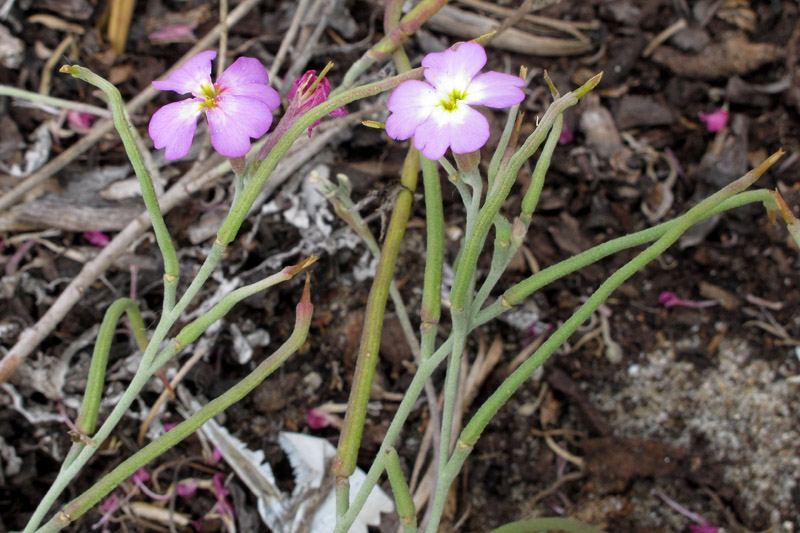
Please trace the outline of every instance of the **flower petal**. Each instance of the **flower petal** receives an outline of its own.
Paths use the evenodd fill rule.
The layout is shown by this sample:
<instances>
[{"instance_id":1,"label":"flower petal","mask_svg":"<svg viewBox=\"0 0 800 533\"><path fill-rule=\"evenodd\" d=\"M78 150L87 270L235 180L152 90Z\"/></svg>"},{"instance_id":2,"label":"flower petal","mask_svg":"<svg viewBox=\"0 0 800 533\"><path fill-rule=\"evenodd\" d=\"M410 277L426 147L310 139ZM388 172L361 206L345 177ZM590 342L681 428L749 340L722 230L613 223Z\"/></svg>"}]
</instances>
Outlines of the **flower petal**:
<instances>
[{"instance_id":1,"label":"flower petal","mask_svg":"<svg viewBox=\"0 0 800 533\"><path fill-rule=\"evenodd\" d=\"M217 152L228 157L238 157L246 155L250 148L250 138L259 138L267 132L272 122L272 111L266 103L261 100L254 98L237 96L224 93L216 99L217 106L207 110L207 117L211 131L211 143Z\"/></svg>"},{"instance_id":2,"label":"flower petal","mask_svg":"<svg viewBox=\"0 0 800 533\"><path fill-rule=\"evenodd\" d=\"M432 160L436 160L444 156L448 146L456 153L469 153L479 150L489 138L490 130L487 119L479 112L463 104L453 111L447 111L440 107L436 108L429 118L416 129L414 140L415 147L421 150L425 157Z\"/></svg>"},{"instance_id":3,"label":"flower petal","mask_svg":"<svg viewBox=\"0 0 800 533\"><path fill-rule=\"evenodd\" d=\"M483 47L475 42L466 42L459 45L456 50L449 49L442 52L429 54L423 59L421 65L425 67L424 76L440 92L447 94L454 90L465 90L474 76L481 70L486 63L487 56Z\"/></svg>"},{"instance_id":4,"label":"flower petal","mask_svg":"<svg viewBox=\"0 0 800 533\"><path fill-rule=\"evenodd\" d=\"M155 88L159 90L170 90L182 94L192 93L196 96L200 97L199 91L205 85L211 85L211 62L216 56L216 51L209 50L200 53L190 59L177 70L170 74L167 79L160 81L153 81L152 83Z\"/></svg>"},{"instance_id":5,"label":"flower petal","mask_svg":"<svg viewBox=\"0 0 800 533\"><path fill-rule=\"evenodd\" d=\"M156 149L166 148L164 157L169 160L179 159L188 153L196 129L197 117L201 114L200 107L202 101L195 99L189 99L178 102L167 104L154 113L149 124L149 134L153 141Z\"/></svg>"},{"instance_id":6,"label":"flower petal","mask_svg":"<svg viewBox=\"0 0 800 533\"><path fill-rule=\"evenodd\" d=\"M398 86L392 93L387 104L388 109L392 112L386 122L386 131L389 136L397 140L405 140L412 136L416 127L427 119L440 100L435 91L428 83L417 80L409 80Z\"/></svg>"},{"instance_id":7,"label":"flower petal","mask_svg":"<svg viewBox=\"0 0 800 533\"><path fill-rule=\"evenodd\" d=\"M512 106L521 102L525 96L523 89L525 82L519 77L494 71L490 71L475 76L467 87L465 102L474 105L483 105L496 108L503 108Z\"/></svg>"},{"instance_id":8,"label":"flower petal","mask_svg":"<svg viewBox=\"0 0 800 533\"><path fill-rule=\"evenodd\" d=\"M280 106L280 98L278 92L269 85L269 77L264 67L260 61L254 58L240 57L223 72L218 79L215 86L220 93L227 93L231 95L248 97L260 100L273 110Z\"/></svg>"}]
</instances>

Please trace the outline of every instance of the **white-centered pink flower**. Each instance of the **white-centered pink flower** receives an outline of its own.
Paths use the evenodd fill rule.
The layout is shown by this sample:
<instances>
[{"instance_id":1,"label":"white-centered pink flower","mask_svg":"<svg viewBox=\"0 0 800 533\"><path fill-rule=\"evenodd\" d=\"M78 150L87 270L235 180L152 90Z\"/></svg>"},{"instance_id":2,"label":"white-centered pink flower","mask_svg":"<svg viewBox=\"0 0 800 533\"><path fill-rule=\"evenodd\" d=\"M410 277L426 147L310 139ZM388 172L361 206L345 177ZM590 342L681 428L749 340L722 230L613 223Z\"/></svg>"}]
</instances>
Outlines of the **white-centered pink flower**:
<instances>
[{"instance_id":1,"label":"white-centered pink flower","mask_svg":"<svg viewBox=\"0 0 800 533\"><path fill-rule=\"evenodd\" d=\"M280 106L280 97L276 90L270 87L268 75L261 62L254 58L240 57L223 72L214 84L211 79L211 62L216 56L216 51L204 51L190 59L165 80L151 82L157 90L170 90L182 94L192 93L193 98L165 105L154 114L149 124L149 133L157 149L165 148L165 158L171 160L180 158L188 153L196 128L198 116L205 113L211 132L211 143L215 150L224 156L233 157L244 156L251 148L250 138L259 138L267 132L272 122L272 111Z\"/></svg>"},{"instance_id":2,"label":"white-centered pink flower","mask_svg":"<svg viewBox=\"0 0 800 533\"><path fill-rule=\"evenodd\" d=\"M472 42L464 42L456 48L437 53L428 54L422 61L426 81L414 80L404 82L395 89L389 99L387 106L392 113L386 121L386 131L391 138L404 140L414 136L414 146L421 151L426 158L436 160L443 157L448 147L458 154L477 151L486 143L490 134L489 124L486 118L470 106L481 105L497 108L509 107L519 103L524 99L524 81L518 77L493 71L479 73L486 63L487 57L482 45Z\"/></svg>"}]
</instances>

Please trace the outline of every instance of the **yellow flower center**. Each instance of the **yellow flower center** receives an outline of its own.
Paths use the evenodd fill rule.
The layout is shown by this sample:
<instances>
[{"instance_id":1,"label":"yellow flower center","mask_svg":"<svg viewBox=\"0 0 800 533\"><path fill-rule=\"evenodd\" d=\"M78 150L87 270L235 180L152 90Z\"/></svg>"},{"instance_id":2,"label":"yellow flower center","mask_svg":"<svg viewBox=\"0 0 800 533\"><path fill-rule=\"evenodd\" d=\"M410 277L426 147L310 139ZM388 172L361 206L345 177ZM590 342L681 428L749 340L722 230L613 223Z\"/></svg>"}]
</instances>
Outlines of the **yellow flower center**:
<instances>
[{"instance_id":1,"label":"yellow flower center","mask_svg":"<svg viewBox=\"0 0 800 533\"><path fill-rule=\"evenodd\" d=\"M441 105L443 109L449 112L452 112L458 109L458 102L465 99L467 95L465 91L458 89L451 90L446 99L441 100L439 105Z\"/></svg>"},{"instance_id":2,"label":"yellow flower center","mask_svg":"<svg viewBox=\"0 0 800 533\"><path fill-rule=\"evenodd\" d=\"M216 107L217 103L216 103L215 99L219 94L214 86L209 84L207 84L202 86L200 93L204 99L204 102L199 107L209 109Z\"/></svg>"}]
</instances>

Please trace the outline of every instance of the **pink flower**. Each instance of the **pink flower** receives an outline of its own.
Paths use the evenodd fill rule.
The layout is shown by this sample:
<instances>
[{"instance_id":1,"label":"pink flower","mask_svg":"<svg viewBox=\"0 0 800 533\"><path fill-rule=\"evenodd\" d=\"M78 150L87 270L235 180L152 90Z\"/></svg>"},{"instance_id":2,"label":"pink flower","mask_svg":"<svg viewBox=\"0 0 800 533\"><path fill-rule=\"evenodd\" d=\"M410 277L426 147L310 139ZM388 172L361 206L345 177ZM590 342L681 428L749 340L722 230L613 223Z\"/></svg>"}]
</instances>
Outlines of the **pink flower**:
<instances>
[{"instance_id":1,"label":"pink flower","mask_svg":"<svg viewBox=\"0 0 800 533\"><path fill-rule=\"evenodd\" d=\"M211 143L217 152L228 157L242 157L250 150L250 138L259 138L267 132L272 122L272 110L281 105L278 92L268 86L268 75L262 64L255 58L241 57L228 67L214 84L210 78L211 62L216 56L216 51L204 51L190 59L179 69L171 74L166 80L152 82L157 90L171 90L182 94L191 93L193 98L165 105L154 114L149 124L149 132L157 149L165 148L165 158L171 160L180 158L188 153L196 127L197 119L201 114L205 114L211 130Z\"/></svg>"},{"instance_id":2,"label":"pink flower","mask_svg":"<svg viewBox=\"0 0 800 533\"><path fill-rule=\"evenodd\" d=\"M699 117L701 121L705 123L708 131L711 132L718 132L724 128L729 118L729 111L724 108L720 108L710 113L700 113Z\"/></svg>"},{"instance_id":3,"label":"pink flower","mask_svg":"<svg viewBox=\"0 0 800 533\"><path fill-rule=\"evenodd\" d=\"M309 70L294 81L287 94L287 98L290 102L287 114L293 113L299 116L303 114L326 101L331 91L331 86L328 79L324 77L314 86L317 77L316 70ZM340 117L349 114L343 106L331 112L328 116L335 117ZM308 130L308 135L311 136L312 129L318 125L322 120L320 119L312 124Z\"/></svg>"},{"instance_id":4,"label":"pink flower","mask_svg":"<svg viewBox=\"0 0 800 533\"><path fill-rule=\"evenodd\" d=\"M488 140L490 133L488 120L470 105L483 105L496 108L510 107L524 100L524 81L518 77L493 71L479 73L486 62L486 53L481 45L471 42L460 43L457 48L429 54L422 61L426 82L418 80L406 81L395 89L389 99L387 106L392 113L386 121L386 133L395 140L404 140L414 136L414 146L421 151L426 158L436 160L443 157L448 147L456 154L469 153L479 150Z\"/></svg>"}]
</instances>

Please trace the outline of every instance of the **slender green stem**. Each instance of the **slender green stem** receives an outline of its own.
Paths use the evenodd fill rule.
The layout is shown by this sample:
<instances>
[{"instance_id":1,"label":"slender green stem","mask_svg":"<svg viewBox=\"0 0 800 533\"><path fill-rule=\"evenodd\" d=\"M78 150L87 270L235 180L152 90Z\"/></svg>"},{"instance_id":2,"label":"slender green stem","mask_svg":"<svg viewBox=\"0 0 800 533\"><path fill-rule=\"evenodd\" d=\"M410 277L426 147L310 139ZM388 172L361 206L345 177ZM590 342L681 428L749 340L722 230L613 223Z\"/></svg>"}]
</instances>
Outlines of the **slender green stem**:
<instances>
[{"instance_id":1,"label":"slender green stem","mask_svg":"<svg viewBox=\"0 0 800 533\"><path fill-rule=\"evenodd\" d=\"M516 223L519 230L522 234L505 248L501 246L502 242L495 246L495 250L492 259L490 270L471 306L473 319L478 313L518 250L531 221L531 215L536 208L550 162L562 129L563 115L559 115L554 122L535 167L530 185L523 199L520 218Z\"/></svg>"},{"instance_id":2,"label":"slender green stem","mask_svg":"<svg viewBox=\"0 0 800 533\"><path fill-rule=\"evenodd\" d=\"M364 482L352 501L347 513L336 526L335 533L346 533L357 516L380 477L385 467L385 450L395 443L401 430L423 390L425 383L451 351L454 340L452 334L436 351L432 356L421 364L406 392L387 431L377 455L367 474ZM595 248L571 259L581 257L579 261L567 260L554 266L561 266L564 276L616 252L652 241L664 235L679 218L629 236L619 238L599 246L602 253L590 254ZM770 211L777 211L777 206L769 190L758 190L740 193L724 202L706 214L705 219L720 212L754 202L763 202ZM479 314L475 323L470 325L470 330L483 324L509 310L510 304L501 305L502 297L497 303L485 309ZM521 299L561 276L550 276L548 281L543 283L526 295L520 295Z\"/></svg>"},{"instance_id":3,"label":"slender green stem","mask_svg":"<svg viewBox=\"0 0 800 533\"><path fill-rule=\"evenodd\" d=\"M494 181L500 168L500 165L514 130L519 108L519 104L515 104L509 111L504 129L497 146L490 161L487 174L488 190L492 190Z\"/></svg>"},{"instance_id":4,"label":"slender green stem","mask_svg":"<svg viewBox=\"0 0 800 533\"><path fill-rule=\"evenodd\" d=\"M427 240L426 244L425 269L421 309L421 362L432 355L435 349L437 330L441 314L441 289L444 258L444 218L441 185L436 162L423 157L421 159L425 196Z\"/></svg>"},{"instance_id":5,"label":"slender green stem","mask_svg":"<svg viewBox=\"0 0 800 533\"><path fill-rule=\"evenodd\" d=\"M155 330L142 357L142 363L120 399L95 435L91 437L93 442L99 446L111 433L152 375L152 362L169 330L201 288L221 259L226 247L217 241L213 247L195 278L180 300L173 309L163 316ZM85 447L74 459L70 465L61 471L37 507L23 533L32 532L38 527L48 510L70 482L95 453L95 448Z\"/></svg>"},{"instance_id":6,"label":"slender green stem","mask_svg":"<svg viewBox=\"0 0 800 533\"><path fill-rule=\"evenodd\" d=\"M529 187L524 196L521 206L521 217L527 226L530 222L530 217L535 210L539 200L544 183L547 171L549 168L552 156L561 134L563 126L563 115L559 115L554 122L540 156L536 163Z\"/></svg>"},{"instance_id":7,"label":"slender green stem","mask_svg":"<svg viewBox=\"0 0 800 533\"><path fill-rule=\"evenodd\" d=\"M335 528L335 533L347 533L363 507L369 495L378 481L385 467L385 454L388 447L394 444L406 420L412 411L417 400L424 389L425 383L451 351L453 342L451 337L436 350L433 355L422 363L415 374L392 420L380 447L361 487L352 500L346 514L339 519Z\"/></svg>"},{"instance_id":8,"label":"slender green stem","mask_svg":"<svg viewBox=\"0 0 800 533\"><path fill-rule=\"evenodd\" d=\"M701 202L675 221L655 242L611 275L566 322L543 343L541 347L516 369L484 403L463 430L456 446L456 451L445 467L443 479L450 485L461 469L464 462L483 431L497 412L535 370L588 319L616 288L673 244L689 227L706 217L708 213L729 198L753 184L768 166L762 165ZM428 528L428 532L435 532L444 506L444 497L437 487L434 509ZM778 159L773 157L767 160L773 162Z\"/></svg>"},{"instance_id":9,"label":"slender green stem","mask_svg":"<svg viewBox=\"0 0 800 533\"><path fill-rule=\"evenodd\" d=\"M134 301L128 298L120 298L111 305L107 310L97 336L90 366L84 398L79 415L76 421L76 433L73 444L63 462L60 471L66 470L87 444L97 445L87 437L95 430L97 418L101 401L105 375L111 344L116 330L117 324L123 313L127 314L130 324L130 328L139 349L143 352L147 347L148 341L145 327L138 307Z\"/></svg>"},{"instance_id":10,"label":"slender green stem","mask_svg":"<svg viewBox=\"0 0 800 533\"><path fill-rule=\"evenodd\" d=\"M507 197L519 171L522 165L536 150L542 142L558 116L567 108L578 103L580 89L574 92L568 93L553 103L544 115L535 131L531 134L524 144L511 158L508 165L489 194L475 224L475 230L465 242L462 255L451 292L451 304L454 311L461 312L465 310L471 295L468 290L473 278L482 245L488 231L497 213Z\"/></svg>"},{"instance_id":11,"label":"slender green stem","mask_svg":"<svg viewBox=\"0 0 800 533\"><path fill-rule=\"evenodd\" d=\"M394 88L403 82L412 79L416 79L422 75L423 68L418 68L396 76L346 91L310 110L304 115L277 141L272 149L246 184L237 203L233 207L231 213L223 223L218 233L218 240L224 244L230 243L235 237L264 183L278 163L298 137L306 132L311 125L331 112L351 102L381 93Z\"/></svg>"},{"instance_id":12,"label":"slender green stem","mask_svg":"<svg viewBox=\"0 0 800 533\"><path fill-rule=\"evenodd\" d=\"M565 531L571 533L602 533L604 531L593 526L567 518L555 517L542 517L518 521L504 525L491 531L491 533L530 533L546 531Z\"/></svg>"},{"instance_id":13,"label":"slender green stem","mask_svg":"<svg viewBox=\"0 0 800 533\"><path fill-rule=\"evenodd\" d=\"M236 385L207 404L182 423L152 442L118 466L89 489L71 502L37 532L48 533L59 531L81 516L137 470L199 429L204 423L244 397L286 361L306 340L313 311L307 282L301 301L297 306L295 327L291 335L280 348L260 364Z\"/></svg>"},{"instance_id":14,"label":"slender green stem","mask_svg":"<svg viewBox=\"0 0 800 533\"><path fill-rule=\"evenodd\" d=\"M326 180L321 184L320 189L332 205L336 214L346 222L364 242L371 253L379 260L381 253L380 247L368 225L358 212L350 211L355 205L349 195L350 191L349 187L344 187L341 183L338 188ZM420 348L404 301L395 281L393 279L389 288L389 294L396 311L397 317L415 360L419 358Z\"/></svg>"},{"instance_id":15,"label":"slender green stem","mask_svg":"<svg viewBox=\"0 0 800 533\"><path fill-rule=\"evenodd\" d=\"M0 96L8 96L65 109L91 114L99 117L108 118L112 116L111 112L104 108L92 105L54 97L5 85L0 84Z\"/></svg>"},{"instance_id":16,"label":"slender green stem","mask_svg":"<svg viewBox=\"0 0 800 533\"><path fill-rule=\"evenodd\" d=\"M413 200L413 193L416 187L419 165L419 152L412 148L405 159L401 179L402 188L397 195L394 208L387 231L386 238L371 290L368 299L360 347L348 406L332 471L339 477L351 475L355 469L357 457L366 416L366 409L377 363L382 328L389 284L393 277L400 246L404 235Z\"/></svg>"},{"instance_id":17,"label":"slender green stem","mask_svg":"<svg viewBox=\"0 0 800 533\"><path fill-rule=\"evenodd\" d=\"M395 49L403 43L407 38L415 33L419 27L439 10L449 0L422 0L400 20L399 24L395 27L382 39L361 56L349 69L345 75L341 85L331 95L337 95L342 91L348 89L355 83L356 79L375 63L387 59Z\"/></svg>"},{"instance_id":18,"label":"slender green stem","mask_svg":"<svg viewBox=\"0 0 800 533\"><path fill-rule=\"evenodd\" d=\"M60 70L84 81L102 90L108 97L113 112L115 126L120 136L139 182L143 198L151 219L157 242L164 260L165 272L165 277L177 279L179 272L179 266L176 252L171 237L164 221L153 184L145 166L131 130L132 126L121 96L117 88L111 83L84 67L64 65Z\"/></svg>"},{"instance_id":19,"label":"slender green stem","mask_svg":"<svg viewBox=\"0 0 800 533\"><path fill-rule=\"evenodd\" d=\"M95 430L102 394L109 352L118 323L123 313L127 314L139 348L144 352L148 342L145 331L145 327L138 307L134 301L128 298L119 298L107 309L96 340L88 376L86 389L80 413L75 424L78 431L84 435L89 435Z\"/></svg>"},{"instance_id":20,"label":"slender green stem","mask_svg":"<svg viewBox=\"0 0 800 533\"><path fill-rule=\"evenodd\" d=\"M392 487L397 511L404 533L416 533L417 529L416 516L416 509L407 483L401 467L397 453L394 447L389 447L385 453L386 470Z\"/></svg>"}]
</instances>

